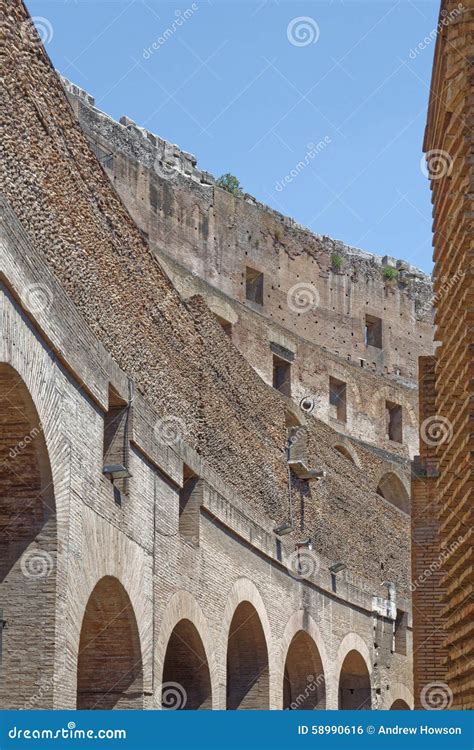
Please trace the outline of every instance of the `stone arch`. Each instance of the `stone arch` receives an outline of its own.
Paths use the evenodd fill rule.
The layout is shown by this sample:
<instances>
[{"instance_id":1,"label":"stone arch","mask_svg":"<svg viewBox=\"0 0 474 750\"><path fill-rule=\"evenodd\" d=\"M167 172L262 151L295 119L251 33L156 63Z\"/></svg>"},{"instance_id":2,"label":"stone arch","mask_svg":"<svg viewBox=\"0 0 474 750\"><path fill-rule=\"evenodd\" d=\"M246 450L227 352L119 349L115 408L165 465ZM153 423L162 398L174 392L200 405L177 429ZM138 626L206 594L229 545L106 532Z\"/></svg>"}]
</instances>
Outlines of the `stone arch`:
<instances>
[{"instance_id":1,"label":"stone arch","mask_svg":"<svg viewBox=\"0 0 474 750\"><path fill-rule=\"evenodd\" d=\"M376 492L385 499L399 509L406 513L410 513L410 493L401 477L395 471L387 471L381 475L378 481Z\"/></svg>"},{"instance_id":2,"label":"stone arch","mask_svg":"<svg viewBox=\"0 0 474 750\"><path fill-rule=\"evenodd\" d=\"M326 709L326 682L329 671L329 664L323 640L320 631L313 619L302 609L292 615L285 628L280 647L280 659L277 680L280 686L284 686L281 694L283 708L305 709Z\"/></svg>"},{"instance_id":3,"label":"stone arch","mask_svg":"<svg viewBox=\"0 0 474 750\"><path fill-rule=\"evenodd\" d=\"M321 710L326 708L326 682L328 671L328 665L326 653L320 632L312 618L302 610L292 616L287 624L282 641L282 660L283 708L298 709L317 709Z\"/></svg>"},{"instance_id":4,"label":"stone arch","mask_svg":"<svg viewBox=\"0 0 474 750\"><path fill-rule=\"evenodd\" d=\"M333 446L334 450L341 454L344 457L355 465L360 467L360 462L358 457L354 450L346 443L337 442Z\"/></svg>"},{"instance_id":5,"label":"stone arch","mask_svg":"<svg viewBox=\"0 0 474 750\"><path fill-rule=\"evenodd\" d=\"M191 621L187 619L182 619L175 625L168 642L163 668L161 704L162 708L181 709L212 709L212 692L209 668L205 651L199 632Z\"/></svg>"},{"instance_id":6,"label":"stone arch","mask_svg":"<svg viewBox=\"0 0 474 750\"><path fill-rule=\"evenodd\" d=\"M184 709L206 709L215 708L218 689L214 641L211 635L206 618L194 597L188 591L178 591L171 598L167 605L158 636L155 658L155 668L158 680L158 690L154 700L158 707Z\"/></svg>"},{"instance_id":7,"label":"stone arch","mask_svg":"<svg viewBox=\"0 0 474 750\"><path fill-rule=\"evenodd\" d=\"M371 691L371 663L369 651L364 641L355 632L346 636L340 645L336 661L337 666L338 694L338 709L343 710L367 710L372 708Z\"/></svg>"},{"instance_id":8,"label":"stone arch","mask_svg":"<svg viewBox=\"0 0 474 750\"><path fill-rule=\"evenodd\" d=\"M219 321L223 321L232 326L238 322L238 316L234 309L230 305L220 298L213 295L206 295L206 303L213 314L217 317Z\"/></svg>"},{"instance_id":9,"label":"stone arch","mask_svg":"<svg viewBox=\"0 0 474 750\"><path fill-rule=\"evenodd\" d=\"M402 699L397 699L391 705L389 710L410 710L410 706Z\"/></svg>"},{"instance_id":10,"label":"stone arch","mask_svg":"<svg viewBox=\"0 0 474 750\"><path fill-rule=\"evenodd\" d=\"M387 702L390 710L413 710L414 704L413 696L409 688L404 685L396 682L390 689Z\"/></svg>"},{"instance_id":11,"label":"stone arch","mask_svg":"<svg viewBox=\"0 0 474 750\"><path fill-rule=\"evenodd\" d=\"M269 709L271 701L270 694L271 678L272 644L270 626L263 602L255 585L247 579L240 579L234 586L228 599L224 616L224 636L227 647L226 660L226 705L228 709Z\"/></svg>"},{"instance_id":12,"label":"stone arch","mask_svg":"<svg viewBox=\"0 0 474 750\"><path fill-rule=\"evenodd\" d=\"M86 606L82 623L77 664L77 709L136 709L143 708L143 670L140 640L136 618L128 593L118 579L112 576L105 576L98 581L91 594Z\"/></svg>"},{"instance_id":13,"label":"stone arch","mask_svg":"<svg viewBox=\"0 0 474 750\"><path fill-rule=\"evenodd\" d=\"M49 454L41 421L29 390L18 372L7 363L0 363L0 412L2 416L0 424L0 606L6 626L2 634L2 656L0 672L0 703L3 708L49 708L53 707L57 549L57 524L55 496Z\"/></svg>"}]
</instances>

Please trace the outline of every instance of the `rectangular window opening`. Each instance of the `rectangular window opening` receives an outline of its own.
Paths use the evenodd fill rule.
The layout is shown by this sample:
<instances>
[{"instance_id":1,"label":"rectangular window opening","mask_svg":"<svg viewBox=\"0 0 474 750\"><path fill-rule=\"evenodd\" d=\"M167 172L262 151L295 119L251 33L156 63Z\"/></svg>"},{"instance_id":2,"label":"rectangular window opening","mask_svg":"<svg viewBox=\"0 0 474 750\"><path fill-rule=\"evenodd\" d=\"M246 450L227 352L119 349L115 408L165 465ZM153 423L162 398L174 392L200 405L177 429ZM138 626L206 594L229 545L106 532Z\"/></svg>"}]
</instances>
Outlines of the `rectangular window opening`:
<instances>
[{"instance_id":1,"label":"rectangular window opening","mask_svg":"<svg viewBox=\"0 0 474 750\"><path fill-rule=\"evenodd\" d=\"M389 440L400 443L403 443L403 428L402 407L394 402L386 401L386 412L387 434Z\"/></svg>"},{"instance_id":2,"label":"rectangular window opening","mask_svg":"<svg viewBox=\"0 0 474 750\"><path fill-rule=\"evenodd\" d=\"M103 455L103 467L123 467L124 470L129 471L129 425L131 408L129 404L119 396L112 386L109 386L109 407L104 416ZM120 504L121 494L128 492L128 478L113 478L114 494L117 503Z\"/></svg>"},{"instance_id":3,"label":"rectangular window opening","mask_svg":"<svg viewBox=\"0 0 474 750\"><path fill-rule=\"evenodd\" d=\"M246 299L259 305L263 305L263 292L264 274L250 267L246 267L245 271L246 273Z\"/></svg>"},{"instance_id":4,"label":"rectangular window opening","mask_svg":"<svg viewBox=\"0 0 474 750\"><path fill-rule=\"evenodd\" d=\"M291 363L273 354L273 387L286 396L291 397Z\"/></svg>"},{"instance_id":5,"label":"rectangular window opening","mask_svg":"<svg viewBox=\"0 0 474 750\"><path fill-rule=\"evenodd\" d=\"M365 344L368 346L372 346L378 348L382 348L382 319L367 314L365 317Z\"/></svg>"},{"instance_id":6,"label":"rectangular window opening","mask_svg":"<svg viewBox=\"0 0 474 750\"><path fill-rule=\"evenodd\" d=\"M340 422L346 422L347 416L346 393L346 383L330 376L329 381L329 392L330 412L330 416Z\"/></svg>"},{"instance_id":7,"label":"rectangular window opening","mask_svg":"<svg viewBox=\"0 0 474 750\"><path fill-rule=\"evenodd\" d=\"M202 480L188 466L184 465L183 470L183 485L179 493L179 535L192 546L199 547L200 518L200 510L202 502Z\"/></svg>"}]
</instances>

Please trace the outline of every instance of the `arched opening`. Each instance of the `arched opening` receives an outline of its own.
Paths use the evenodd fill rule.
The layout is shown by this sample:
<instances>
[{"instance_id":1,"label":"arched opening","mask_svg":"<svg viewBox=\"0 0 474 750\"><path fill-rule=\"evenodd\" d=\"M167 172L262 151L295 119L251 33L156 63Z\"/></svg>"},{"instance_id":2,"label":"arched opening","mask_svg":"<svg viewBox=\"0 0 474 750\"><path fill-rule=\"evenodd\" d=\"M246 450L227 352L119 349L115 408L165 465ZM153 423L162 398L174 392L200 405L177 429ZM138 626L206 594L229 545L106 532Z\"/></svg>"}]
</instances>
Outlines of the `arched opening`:
<instances>
[{"instance_id":1,"label":"arched opening","mask_svg":"<svg viewBox=\"0 0 474 750\"><path fill-rule=\"evenodd\" d=\"M410 511L410 496L399 477L394 472L388 472L380 479L376 492L404 512L409 513Z\"/></svg>"},{"instance_id":2,"label":"arched opening","mask_svg":"<svg viewBox=\"0 0 474 750\"><path fill-rule=\"evenodd\" d=\"M174 628L168 642L164 663L163 671L161 700L163 709L212 709L212 693L209 667L204 647L200 635L191 620L183 619Z\"/></svg>"},{"instance_id":3,"label":"arched opening","mask_svg":"<svg viewBox=\"0 0 474 750\"><path fill-rule=\"evenodd\" d=\"M313 639L304 631L300 630L294 636L288 649L285 664L283 686L283 708L293 710L320 710L326 708L325 685L324 670L318 649Z\"/></svg>"},{"instance_id":4,"label":"arched opening","mask_svg":"<svg viewBox=\"0 0 474 750\"><path fill-rule=\"evenodd\" d=\"M371 710L371 689L369 672L365 661L359 652L355 650L351 650L345 657L341 670L339 681L339 709L344 710Z\"/></svg>"},{"instance_id":5,"label":"arched opening","mask_svg":"<svg viewBox=\"0 0 474 750\"><path fill-rule=\"evenodd\" d=\"M354 464L355 462L353 457L349 450L343 445L339 444L334 446L334 449L352 463Z\"/></svg>"},{"instance_id":6,"label":"arched opening","mask_svg":"<svg viewBox=\"0 0 474 750\"><path fill-rule=\"evenodd\" d=\"M269 676L268 653L265 637L261 622L256 610L249 602L245 601L238 605L233 616L229 633L227 656L227 706L228 710L243 709L269 709Z\"/></svg>"},{"instance_id":7,"label":"arched opening","mask_svg":"<svg viewBox=\"0 0 474 750\"><path fill-rule=\"evenodd\" d=\"M117 578L106 576L97 583L89 598L82 623L79 647L77 681L77 709L138 709L143 707L143 673L139 633L133 608L127 593Z\"/></svg>"},{"instance_id":8,"label":"arched opening","mask_svg":"<svg viewBox=\"0 0 474 750\"><path fill-rule=\"evenodd\" d=\"M410 710L410 708L408 704L402 699L398 699L394 701L390 707L390 710Z\"/></svg>"},{"instance_id":9,"label":"arched opening","mask_svg":"<svg viewBox=\"0 0 474 750\"><path fill-rule=\"evenodd\" d=\"M42 426L37 412L27 388L17 372L3 362L0 366L0 601L1 618L6 624L0 635L2 641L0 673L0 705L4 708L53 708L54 642L56 587L56 566L57 536L55 502L50 464Z\"/></svg>"}]
</instances>

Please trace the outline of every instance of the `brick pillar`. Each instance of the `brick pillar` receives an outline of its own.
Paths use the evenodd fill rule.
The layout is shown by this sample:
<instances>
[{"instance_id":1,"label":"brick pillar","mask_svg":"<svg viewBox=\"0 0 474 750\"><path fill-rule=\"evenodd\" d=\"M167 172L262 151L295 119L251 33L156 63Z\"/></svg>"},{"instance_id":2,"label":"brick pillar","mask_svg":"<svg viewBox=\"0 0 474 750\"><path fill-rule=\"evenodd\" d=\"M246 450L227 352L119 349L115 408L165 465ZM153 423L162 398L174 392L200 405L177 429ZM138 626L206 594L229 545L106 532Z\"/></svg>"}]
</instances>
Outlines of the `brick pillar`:
<instances>
[{"instance_id":1,"label":"brick pillar","mask_svg":"<svg viewBox=\"0 0 474 750\"><path fill-rule=\"evenodd\" d=\"M414 708L424 708L421 702L421 695L424 687L434 682L446 681L444 660L445 656L442 610L443 606L442 569L439 538L438 501L436 486L438 472L434 446L422 438L429 428L429 419L435 415L435 356L419 358L419 401L420 435L420 455L415 457L413 464L411 488L412 494L412 583L414 682Z\"/></svg>"}]
</instances>

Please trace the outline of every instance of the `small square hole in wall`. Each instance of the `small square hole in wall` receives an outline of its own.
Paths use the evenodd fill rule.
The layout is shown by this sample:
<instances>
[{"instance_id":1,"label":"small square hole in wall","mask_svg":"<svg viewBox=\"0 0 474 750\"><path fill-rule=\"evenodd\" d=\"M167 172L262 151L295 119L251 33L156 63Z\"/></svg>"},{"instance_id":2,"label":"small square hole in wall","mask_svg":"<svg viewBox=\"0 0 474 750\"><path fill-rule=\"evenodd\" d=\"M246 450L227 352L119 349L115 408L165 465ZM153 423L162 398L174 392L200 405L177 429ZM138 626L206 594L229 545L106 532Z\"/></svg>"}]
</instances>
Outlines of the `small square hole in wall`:
<instances>
[{"instance_id":1,"label":"small square hole in wall","mask_svg":"<svg viewBox=\"0 0 474 750\"><path fill-rule=\"evenodd\" d=\"M263 305L263 297L264 277L263 273L249 267L246 267L246 299L260 305Z\"/></svg>"},{"instance_id":2,"label":"small square hole in wall","mask_svg":"<svg viewBox=\"0 0 474 750\"><path fill-rule=\"evenodd\" d=\"M291 363L273 354L273 387L285 395L289 397L291 396Z\"/></svg>"},{"instance_id":3,"label":"small square hole in wall","mask_svg":"<svg viewBox=\"0 0 474 750\"><path fill-rule=\"evenodd\" d=\"M329 381L329 392L330 414L331 417L341 422L346 422L347 417L346 394L346 383L330 376Z\"/></svg>"},{"instance_id":4,"label":"small square hole in wall","mask_svg":"<svg viewBox=\"0 0 474 750\"><path fill-rule=\"evenodd\" d=\"M382 348L382 319L367 314L365 317L365 342L367 346L373 346L377 348Z\"/></svg>"},{"instance_id":5,"label":"small square hole in wall","mask_svg":"<svg viewBox=\"0 0 474 750\"><path fill-rule=\"evenodd\" d=\"M388 439L399 443L403 443L403 427L402 408L400 405L390 401L386 401L386 427Z\"/></svg>"}]
</instances>

